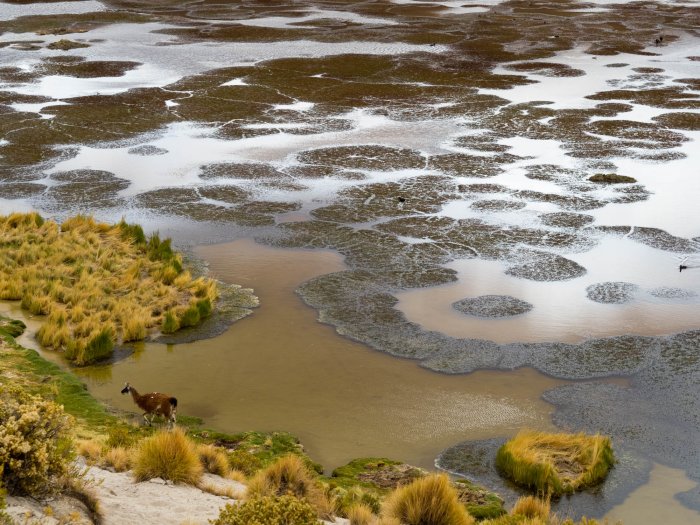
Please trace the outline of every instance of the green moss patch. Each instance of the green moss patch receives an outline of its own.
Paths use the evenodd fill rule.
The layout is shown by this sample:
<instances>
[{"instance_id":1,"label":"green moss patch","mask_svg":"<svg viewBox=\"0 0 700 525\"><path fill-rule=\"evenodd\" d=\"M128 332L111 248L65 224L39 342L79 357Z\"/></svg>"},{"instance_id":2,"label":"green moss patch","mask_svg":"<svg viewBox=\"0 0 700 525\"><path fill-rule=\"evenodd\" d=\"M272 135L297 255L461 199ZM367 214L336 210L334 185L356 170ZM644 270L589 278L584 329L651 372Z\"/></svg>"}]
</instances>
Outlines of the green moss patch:
<instances>
[{"instance_id":1,"label":"green moss patch","mask_svg":"<svg viewBox=\"0 0 700 525\"><path fill-rule=\"evenodd\" d=\"M470 514L478 520L497 518L507 513L504 507L504 500L495 493L488 490L466 479L457 479L453 484L458 494L459 501L464 504Z\"/></svg>"},{"instance_id":2,"label":"green moss patch","mask_svg":"<svg viewBox=\"0 0 700 525\"><path fill-rule=\"evenodd\" d=\"M404 463L385 458L369 458L357 458L344 466L336 468L332 474L332 482L337 485L346 487L356 485L378 489L383 491L396 488L426 475L426 471Z\"/></svg>"}]
</instances>

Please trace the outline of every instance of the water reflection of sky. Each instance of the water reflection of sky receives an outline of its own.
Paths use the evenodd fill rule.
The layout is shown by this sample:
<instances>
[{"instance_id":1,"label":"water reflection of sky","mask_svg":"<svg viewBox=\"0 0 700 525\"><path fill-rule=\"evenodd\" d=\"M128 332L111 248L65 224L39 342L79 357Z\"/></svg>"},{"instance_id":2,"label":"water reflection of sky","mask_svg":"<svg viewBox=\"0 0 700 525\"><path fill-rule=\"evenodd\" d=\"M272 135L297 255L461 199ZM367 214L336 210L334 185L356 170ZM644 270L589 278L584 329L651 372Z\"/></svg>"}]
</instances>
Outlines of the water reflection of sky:
<instances>
[{"instance_id":1,"label":"water reflection of sky","mask_svg":"<svg viewBox=\"0 0 700 525\"><path fill-rule=\"evenodd\" d=\"M456 261L447 265L458 272L458 282L440 287L408 291L398 294L398 307L408 318L428 329L437 330L458 337L482 338L504 343L518 341L558 341L577 342L593 337L626 334L654 335L674 333L697 328L700 291L700 256L697 267L680 272L678 259L671 253L649 247L623 237L603 237L592 250L567 255L589 270L584 276L567 281L539 282L513 277L503 273L509 264L503 261L473 259ZM535 308L522 315L493 319L465 315L452 308L452 303L468 297L476 297L483 295L509 295L533 304ZM599 283L623 281L638 286L630 302L625 304L603 304L590 300L586 294L586 287ZM695 296L672 299L658 297L655 293L660 288L678 288Z\"/></svg>"},{"instance_id":2,"label":"water reflection of sky","mask_svg":"<svg viewBox=\"0 0 700 525\"><path fill-rule=\"evenodd\" d=\"M79 14L104 11L106 7L101 2L91 0L87 1L47 2L42 2L14 4L0 2L0 21L11 20L23 16L33 16L37 15L41 16L65 14Z\"/></svg>"},{"instance_id":3,"label":"water reflection of sky","mask_svg":"<svg viewBox=\"0 0 700 525\"><path fill-rule=\"evenodd\" d=\"M87 169L108 171L132 184L121 194L127 197L159 188L233 184L250 191L257 200L301 203L300 215L329 203L343 190L358 184L394 181L438 172L425 169L365 171L362 182L336 177L294 180L298 189L270 188L255 180L200 179L201 166L218 163L268 163L280 170L295 165L298 152L314 148L367 144L409 148L426 156L453 153L487 156L492 154L455 145L456 138L488 132L480 122L454 116L399 122L373 108L352 110L333 115L316 113L319 107L302 99L270 106L266 116L274 115L274 122L241 122L242 129L273 132L269 134L229 140L217 135L218 127L205 123L181 122L133 139L130 143L96 144L75 147L76 154L45 170L46 175L68 170ZM504 275L505 262L473 260L452 263L460 276L459 284L402 295L401 308L429 325L459 332L465 336L507 340L517 333L532 339L576 339L625 331L631 321L657 333L692 327L697 300L659 300L647 291L665 285L699 292L697 270L678 274L672 255L625 239L606 237L593 250L575 249L563 254L588 268L587 275L570 281L549 283L527 281ZM166 86L182 78L216 68L254 64L263 60L285 57L317 57L349 53L393 55L421 51L442 54L448 47L359 41L326 43L298 40L282 42L190 42L161 32L178 26L151 23L109 25L75 35L76 40L91 41L91 46L70 53L91 60L128 60L141 64L118 77L86 78L52 75L0 87L14 93L47 97L47 101L11 105L16 110L42 114L47 106L70 103L70 97L119 94L134 88ZM580 77L550 77L536 72L518 72L537 83L496 90L481 89L481 94L499 96L515 104L539 100L550 101L545 107L555 110L589 108L601 102L585 97L611 88L630 89L677 86L676 79L697 77L698 63L686 59L696 48L700 39L688 36L652 50L656 55L589 55L582 48L559 52L541 62L554 62L585 71ZM651 226L682 237L700 237L700 179L697 175L699 131L682 131L692 140L675 149L686 157L662 163L630 158L610 158L618 173L635 177L651 194L646 201L612 204L585 212L594 218L593 226ZM529 190L565 196L571 190L555 181L528 179L528 166L546 164L573 170L587 170L583 162L566 154L566 143L513 136L497 140L522 159L504 166L504 172L486 180L464 175L453 179L460 184L486 183L502 185L504 192L446 202L436 215L459 219L475 218L500 227L523 226L543 228L539 214L560 210L555 204L527 200L522 210L486 211L471 206L478 199L520 200L514 192ZM487 294L509 294L536 304L532 312L511 320L475 321L452 310L449 304L461 298ZM359 23L385 23L389 21L338 11L311 9L295 17L254 17L240 22L246 25L280 27L332 18ZM590 284L607 281L630 281L641 290L628 305L602 305L588 301L583 290ZM10 47L0 48L0 62L30 72L45 58L64 54L44 47L31 53ZM633 103L632 110L614 118L650 123L652 118L669 111ZM440 13L481 11L500 2L443 2L432 2L445 8ZM324 119L344 119L351 129L299 135L293 132L323 123ZM132 154L129 150L140 144L161 148L165 153L154 156ZM31 209L25 201L0 200L3 211ZM452 106L455 100L438 98L424 102L436 110ZM194 95L183 91L165 103L164 111L177 111L178 98ZM97 2L69 2L49 5L56 9L73 9L77 3L87 8ZM27 41L39 38L35 33L2 35L4 39ZM586 195L610 200L612 188L601 188ZM244 78L236 77L220 86L248 86ZM639 74L641 67L663 69L652 75ZM63 38L59 35L42 35L45 44ZM496 73L513 74L506 63L496 68ZM12 10L5 4L0 4L0 19ZM411 0L394 0L395 5L422 4ZM699 92L687 86L689 98ZM428 241L405 237L408 243Z\"/></svg>"}]
</instances>

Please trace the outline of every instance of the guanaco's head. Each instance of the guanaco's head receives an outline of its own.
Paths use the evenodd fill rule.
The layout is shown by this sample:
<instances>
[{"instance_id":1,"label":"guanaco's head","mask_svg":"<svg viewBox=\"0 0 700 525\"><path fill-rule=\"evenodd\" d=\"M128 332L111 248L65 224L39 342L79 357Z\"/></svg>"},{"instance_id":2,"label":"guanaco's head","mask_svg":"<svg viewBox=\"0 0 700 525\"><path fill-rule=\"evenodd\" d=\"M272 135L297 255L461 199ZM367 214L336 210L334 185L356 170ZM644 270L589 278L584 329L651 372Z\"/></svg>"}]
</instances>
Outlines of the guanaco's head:
<instances>
[{"instance_id":1,"label":"guanaco's head","mask_svg":"<svg viewBox=\"0 0 700 525\"><path fill-rule=\"evenodd\" d=\"M126 382L124 387L121 391L122 394L127 394L129 393L131 388L128 382Z\"/></svg>"}]
</instances>

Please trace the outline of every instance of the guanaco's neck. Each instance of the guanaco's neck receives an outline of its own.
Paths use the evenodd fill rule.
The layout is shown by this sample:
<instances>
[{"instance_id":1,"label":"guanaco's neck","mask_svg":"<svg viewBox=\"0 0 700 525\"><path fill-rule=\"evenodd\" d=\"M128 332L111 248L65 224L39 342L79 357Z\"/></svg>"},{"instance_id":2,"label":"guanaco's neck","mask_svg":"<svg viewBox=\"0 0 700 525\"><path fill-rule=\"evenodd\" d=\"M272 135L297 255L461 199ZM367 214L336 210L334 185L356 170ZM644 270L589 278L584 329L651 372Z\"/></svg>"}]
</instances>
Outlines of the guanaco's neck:
<instances>
[{"instance_id":1,"label":"guanaco's neck","mask_svg":"<svg viewBox=\"0 0 700 525\"><path fill-rule=\"evenodd\" d=\"M134 387L130 387L130 393L134 402L138 403L141 397Z\"/></svg>"}]
</instances>

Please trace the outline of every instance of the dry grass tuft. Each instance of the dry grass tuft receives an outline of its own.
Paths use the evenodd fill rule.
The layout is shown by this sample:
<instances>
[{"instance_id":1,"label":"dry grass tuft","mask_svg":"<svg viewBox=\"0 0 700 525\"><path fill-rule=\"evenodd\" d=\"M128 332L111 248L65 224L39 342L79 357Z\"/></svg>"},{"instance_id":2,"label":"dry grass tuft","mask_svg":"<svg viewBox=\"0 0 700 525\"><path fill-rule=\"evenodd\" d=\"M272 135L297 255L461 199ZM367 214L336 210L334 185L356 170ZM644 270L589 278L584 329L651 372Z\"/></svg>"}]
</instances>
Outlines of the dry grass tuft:
<instances>
[{"instance_id":1,"label":"dry grass tuft","mask_svg":"<svg viewBox=\"0 0 700 525\"><path fill-rule=\"evenodd\" d=\"M102 459L102 463L104 466L111 467L117 472L122 472L130 470L134 463L134 454L132 450L119 446L107 450Z\"/></svg>"},{"instance_id":2,"label":"dry grass tuft","mask_svg":"<svg viewBox=\"0 0 700 525\"><path fill-rule=\"evenodd\" d=\"M347 517L350 523L349 525L372 525L375 521L375 517L369 506L361 503L357 503L348 508L347 513Z\"/></svg>"},{"instance_id":3,"label":"dry grass tuft","mask_svg":"<svg viewBox=\"0 0 700 525\"><path fill-rule=\"evenodd\" d=\"M135 458L134 475L137 481L143 481L153 478L158 477L178 483L185 483L195 485L199 483L202 473L202 469L194 442L189 439L179 427L169 431L163 430L142 441Z\"/></svg>"},{"instance_id":4,"label":"dry grass tuft","mask_svg":"<svg viewBox=\"0 0 700 525\"><path fill-rule=\"evenodd\" d=\"M111 355L114 344L143 339L167 324L170 331L195 324L208 315L218 295L215 281L201 277L195 280L183 269L181 256L171 249L169 240L161 241L157 234L147 240L141 228L124 222L114 225L95 222L92 218L79 215L67 220L60 226L52 221L44 221L37 213L0 216L0 295L1 300L20 300L23 308L33 313L47 316L37 335L42 346L65 352L66 357L79 365L91 363ZM166 311L173 317L166 322Z\"/></svg>"},{"instance_id":5,"label":"dry grass tuft","mask_svg":"<svg viewBox=\"0 0 700 525\"><path fill-rule=\"evenodd\" d=\"M102 446L99 442L92 440L81 440L76 443L76 450L77 454L85 458L88 464L98 464L102 455Z\"/></svg>"},{"instance_id":6,"label":"dry grass tuft","mask_svg":"<svg viewBox=\"0 0 700 525\"><path fill-rule=\"evenodd\" d=\"M379 517L373 525L402 525L400 521L397 519L393 517L381 516L383 517Z\"/></svg>"},{"instance_id":7,"label":"dry grass tuft","mask_svg":"<svg viewBox=\"0 0 700 525\"><path fill-rule=\"evenodd\" d=\"M517 484L534 489L540 493L556 496L598 483L604 479L615 462L610 439L600 435L570 434L560 433L554 434L522 429L515 437L504 444L497 453L496 464L502 474L511 479Z\"/></svg>"},{"instance_id":8,"label":"dry grass tuft","mask_svg":"<svg viewBox=\"0 0 700 525\"><path fill-rule=\"evenodd\" d=\"M480 525L609 525L607 520L601 522L584 516L578 522L570 518L561 518L555 513L551 513L551 509L549 499L542 499L532 496L526 496L519 499L515 504L509 514L503 515L497 518L487 520L480 522ZM622 525L619 521L614 525Z\"/></svg>"},{"instance_id":9,"label":"dry grass tuft","mask_svg":"<svg viewBox=\"0 0 700 525\"><path fill-rule=\"evenodd\" d=\"M247 477L245 473L239 470L233 469L231 469L226 476L226 478L243 484L247 483Z\"/></svg>"},{"instance_id":10,"label":"dry grass tuft","mask_svg":"<svg viewBox=\"0 0 700 525\"><path fill-rule=\"evenodd\" d=\"M248 499L270 496L278 497L287 495L306 500L313 506L321 517L328 517L334 512L334 506L326 495L315 477L306 466L301 458L293 454L289 454L280 458L274 463L257 473L250 481L248 485Z\"/></svg>"},{"instance_id":11,"label":"dry grass tuft","mask_svg":"<svg viewBox=\"0 0 700 525\"><path fill-rule=\"evenodd\" d=\"M422 525L426 524L445 525L470 525L474 523L474 519L470 516L462 504L458 501L458 497L446 474L433 474L416 480L408 485L399 488L389 495L383 506L383 514L388 517L392 517L408 525Z\"/></svg>"},{"instance_id":12,"label":"dry grass tuft","mask_svg":"<svg viewBox=\"0 0 700 525\"><path fill-rule=\"evenodd\" d=\"M213 445L198 445L197 450L200 461L205 471L223 477L227 477L230 469L227 453Z\"/></svg>"},{"instance_id":13,"label":"dry grass tuft","mask_svg":"<svg viewBox=\"0 0 700 525\"><path fill-rule=\"evenodd\" d=\"M518 499L511 511L511 514L524 516L528 518L538 518L542 520L548 520L551 512L551 507L549 499L543 499L532 496L526 496Z\"/></svg>"}]
</instances>

